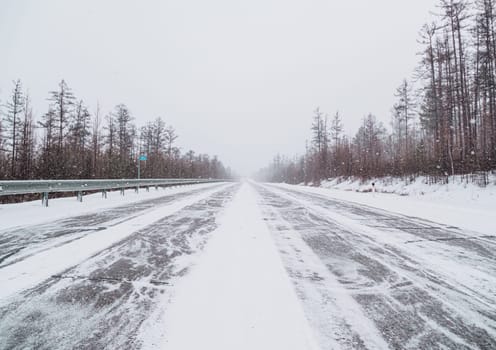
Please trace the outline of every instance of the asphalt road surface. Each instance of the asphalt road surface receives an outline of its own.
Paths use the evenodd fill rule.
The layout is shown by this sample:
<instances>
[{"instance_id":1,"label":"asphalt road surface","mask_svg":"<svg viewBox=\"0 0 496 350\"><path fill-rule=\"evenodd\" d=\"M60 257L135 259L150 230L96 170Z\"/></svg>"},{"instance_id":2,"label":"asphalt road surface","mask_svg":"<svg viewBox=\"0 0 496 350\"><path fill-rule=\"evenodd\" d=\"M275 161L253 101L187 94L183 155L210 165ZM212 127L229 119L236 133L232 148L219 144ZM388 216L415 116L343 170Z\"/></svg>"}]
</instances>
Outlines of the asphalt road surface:
<instances>
[{"instance_id":1,"label":"asphalt road surface","mask_svg":"<svg viewBox=\"0 0 496 350\"><path fill-rule=\"evenodd\" d=\"M258 205L289 278L292 283L317 342L322 349L496 349L496 238L417 218L404 216L374 208L310 193L298 188L249 183L258 198ZM218 217L239 189L240 184L221 184L209 196L155 222L76 265L68 267L13 297L0 301L0 349L140 349L144 347L139 336L142 326L160 304L168 302L173 295L175 281L187 276L192 264L190 257L200 255L218 225ZM0 276L4 267L15 264L52 247L74 241L92 232L99 231L143 214L147 210L165 205L181 198L205 193L205 188L131 204L88 215L74 217L34 227L22 227L0 231Z\"/></svg>"}]
</instances>

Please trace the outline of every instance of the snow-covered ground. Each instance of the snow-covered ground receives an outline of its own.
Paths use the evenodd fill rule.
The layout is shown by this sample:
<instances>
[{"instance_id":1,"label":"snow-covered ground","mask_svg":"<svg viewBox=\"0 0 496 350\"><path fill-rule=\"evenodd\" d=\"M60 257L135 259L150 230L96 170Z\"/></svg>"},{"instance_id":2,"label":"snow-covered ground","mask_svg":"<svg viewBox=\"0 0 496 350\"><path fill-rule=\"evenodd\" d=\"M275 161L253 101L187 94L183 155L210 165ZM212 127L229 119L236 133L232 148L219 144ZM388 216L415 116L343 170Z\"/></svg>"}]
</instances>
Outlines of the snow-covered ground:
<instances>
[{"instance_id":1,"label":"snow-covered ground","mask_svg":"<svg viewBox=\"0 0 496 350\"><path fill-rule=\"evenodd\" d=\"M0 215L8 211L7 227L0 227L0 286L0 349L7 349L216 349L496 349L496 238L490 206L476 204L465 207L456 201L424 200L428 196L401 196L330 189L246 182L242 184L222 184L194 186L135 196L117 197L112 205L95 195L78 204L74 199L52 200L52 208L78 207L71 213L36 214L24 224L17 219L27 210L37 213L47 209L34 203L0 206ZM109 205L91 209L93 200L96 205Z\"/></svg>"},{"instance_id":2,"label":"snow-covered ground","mask_svg":"<svg viewBox=\"0 0 496 350\"><path fill-rule=\"evenodd\" d=\"M418 177L415 182L406 184L403 180L395 178L384 178L374 179L364 182L356 179L344 180L335 179L331 181L323 182L320 188L300 186L302 190L342 200L351 201L403 214L427 219L457 226L487 234L496 234L496 224L493 219L496 212L496 175L491 175L489 179L489 185L485 187L480 187L474 184L463 181L461 177L450 177L449 184L426 184L426 178ZM372 183L375 183L376 193L372 192Z\"/></svg>"}]
</instances>

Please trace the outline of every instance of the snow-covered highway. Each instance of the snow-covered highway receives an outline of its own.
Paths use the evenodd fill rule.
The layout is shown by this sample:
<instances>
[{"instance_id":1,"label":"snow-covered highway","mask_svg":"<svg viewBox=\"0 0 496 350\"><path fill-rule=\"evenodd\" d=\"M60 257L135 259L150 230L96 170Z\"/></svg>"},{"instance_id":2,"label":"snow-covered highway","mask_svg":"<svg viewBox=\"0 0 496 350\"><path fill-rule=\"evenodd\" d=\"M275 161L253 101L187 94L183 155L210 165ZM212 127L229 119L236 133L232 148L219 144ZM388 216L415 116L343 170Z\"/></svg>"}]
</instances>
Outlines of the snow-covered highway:
<instances>
[{"instance_id":1,"label":"snow-covered highway","mask_svg":"<svg viewBox=\"0 0 496 350\"><path fill-rule=\"evenodd\" d=\"M117 199L106 206L92 210L92 199L87 200L85 209L65 215L56 212L42 221L39 213L46 209L14 205L0 209L0 349L354 349L496 349L496 236L420 218L402 215L298 187L245 182L189 186L122 203ZM16 225L4 215L20 215L24 210L33 216Z\"/></svg>"},{"instance_id":2,"label":"snow-covered highway","mask_svg":"<svg viewBox=\"0 0 496 350\"><path fill-rule=\"evenodd\" d=\"M401 349L469 348L496 349L496 237L477 234L429 221L400 215L354 203L337 200L300 190L290 190L286 187L256 186L262 198L262 207L287 270L307 311L307 316L324 348L386 348Z\"/></svg>"}]
</instances>

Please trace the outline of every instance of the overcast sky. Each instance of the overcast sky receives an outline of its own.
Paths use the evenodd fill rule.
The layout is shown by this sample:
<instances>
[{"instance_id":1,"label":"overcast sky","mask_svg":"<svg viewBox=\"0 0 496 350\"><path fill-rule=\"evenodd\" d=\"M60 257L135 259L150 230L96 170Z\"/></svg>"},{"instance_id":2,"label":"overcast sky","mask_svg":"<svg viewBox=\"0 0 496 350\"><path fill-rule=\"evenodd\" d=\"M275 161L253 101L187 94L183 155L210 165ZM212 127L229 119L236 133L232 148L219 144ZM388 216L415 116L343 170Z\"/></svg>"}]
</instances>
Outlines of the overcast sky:
<instances>
[{"instance_id":1,"label":"overcast sky","mask_svg":"<svg viewBox=\"0 0 496 350\"><path fill-rule=\"evenodd\" d=\"M178 130L181 149L218 155L223 162L241 174L248 174L267 164L277 152L290 155L304 152L305 140L309 138L312 113L316 106L332 115L338 109L343 116L347 133L354 133L364 115L371 111L387 123L394 100L394 91L404 77L410 77L418 61L416 40L422 24L431 19L429 11L435 10L436 0L246 0L0 0L0 103L4 102L11 90L12 80L20 78L32 96L36 115L46 112L48 91L55 89L60 79L65 79L76 95L95 109L97 99L107 114L117 102L127 104L139 125L160 116Z\"/></svg>"}]
</instances>

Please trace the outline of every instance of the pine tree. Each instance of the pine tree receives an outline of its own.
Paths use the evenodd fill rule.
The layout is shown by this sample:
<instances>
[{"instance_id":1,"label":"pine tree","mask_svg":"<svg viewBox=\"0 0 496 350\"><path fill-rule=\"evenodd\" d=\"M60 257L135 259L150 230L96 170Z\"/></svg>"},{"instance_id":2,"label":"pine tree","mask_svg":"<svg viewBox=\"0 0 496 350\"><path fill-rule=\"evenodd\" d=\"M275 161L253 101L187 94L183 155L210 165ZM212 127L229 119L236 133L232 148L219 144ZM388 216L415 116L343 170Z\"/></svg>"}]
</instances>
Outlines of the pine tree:
<instances>
[{"instance_id":1,"label":"pine tree","mask_svg":"<svg viewBox=\"0 0 496 350\"><path fill-rule=\"evenodd\" d=\"M69 159L73 169L72 176L86 178L90 177L90 169L89 144L91 115L90 114L87 107L84 105L82 99L76 104L73 119L69 125L69 148L72 155Z\"/></svg>"},{"instance_id":2,"label":"pine tree","mask_svg":"<svg viewBox=\"0 0 496 350\"><path fill-rule=\"evenodd\" d=\"M55 111L50 107L47 113L43 115L42 120L38 123L43 130L41 155L39 161L38 177L44 179L57 178L57 169L55 169L54 164L56 161L57 154L56 139L56 119L57 117Z\"/></svg>"},{"instance_id":3,"label":"pine tree","mask_svg":"<svg viewBox=\"0 0 496 350\"><path fill-rule=\"evenodd\" d=\"M102 143L101 136L101 125L100 106L97 102L96 112L95 112L92 124L91 141L91 177L95 178L99 178L103 176L102 167L102 160L103 156L101 152Z\"/></svg>"},{"instance_id":4,"label":"pine tree","mask_svg":"<svg viewBox=\"0 0 496 350\"><path fill-rule=\"evenodd\" d=\"M118 154L117 177L123 177L135 173L135 164L136 160L133 153L134 149L134 140L136 136L136 129L132 121L133 119L127 107L123 104L119 104L115 108L113 115L115 121L116 135L116 143Z\"/></svg>"},{"instance_id":5,"label":"pine tree","mask_svg":"<svg viewBox=\"0 0 496 350\"><path fill-rule=\"evenodd\" d=\"M5 126L4 126L8 134L7 143L10 147L10 177L15 180L17 173L17 167L18 147L20 140L22 128L21 121L21 117L24 107L24 94L23 96L21 81L18 80L13 82L14 86L10 99L7 104L7 114Z\"/></svg>"},{"instance_id":6,"label":"pine tree","mask_svg":"<svg viewBox=\"0 0 496 350\"><path fill-rule=\"evenodd\" d=\"M174 148L174 144L178 137L175 130L171 125L164 130L165 134L165 140L167 153L166 172L166 177L174 177L174 167L175 159L177 159L177 153Z\"/></svg>"},{"instance_id":7,"label":"pine tree","mask_svg":"<svg viewBox=\"0 0 496 350\"><path fill-rule=\"evenodd\" d=\"M52 166L57 177L58 178L66 178L70 176L72 168L68 166L70 157L69 153L65 147L68 142L68 138L70 123L74 116L74 112L75 98L70 88L69 88L63 79L59 84L59 90L50 92L51 109L55 115L55 125L56 133L52 136L56 137L53 144L55 156L52 159Z\"/></svg>"},{"instance_id":8,"label":"pine tree","mask_svg":"<svg viewBox=\"0 0 496 350\"><path fill-rule=\"evenodd\" d=\"M18 150L19 175L16 178L29 179L33 177L34 172L35 140L33 113L30 103L30 98L27 94L24 99L23 118L21 125L22 128Z\"/></svg>"},{"instance_id":9,"label":"pine tree","mask_svg":"<svg viewBox=\"0 0 496 350\"><path fill-rule=\"evenodd\" d=\"M397 141L397 149L402 169L402 175L412 170L412 167L406 169L408 163L412 161L412 156L410 151L413 137L411 127L414 116L414 110L415 106L412 95L412 90L406 79L404 79L401 85L397 89L395 95L398 99L397 103L393 106L393 129L395 132L395 137Z\"/></svg>"}]
</instances>

